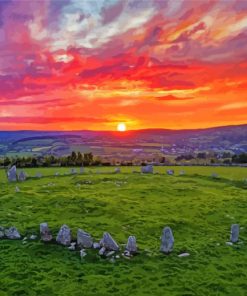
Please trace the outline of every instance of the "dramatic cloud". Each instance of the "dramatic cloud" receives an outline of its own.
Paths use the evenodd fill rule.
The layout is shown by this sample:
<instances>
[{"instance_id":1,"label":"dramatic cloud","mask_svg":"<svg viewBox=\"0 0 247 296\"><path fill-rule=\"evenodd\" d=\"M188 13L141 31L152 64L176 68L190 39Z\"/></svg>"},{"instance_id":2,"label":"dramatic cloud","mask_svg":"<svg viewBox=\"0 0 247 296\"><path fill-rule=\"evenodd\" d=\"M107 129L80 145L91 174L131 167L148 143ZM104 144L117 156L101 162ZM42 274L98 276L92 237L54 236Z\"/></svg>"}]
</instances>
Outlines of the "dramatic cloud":
<instances>
[{"instance_id":1,"label":"dramatic cloud","mask_svg":"<svg viewBox=\"0 0 247 296\"><path fill-rule=\"evenodd\" d=\"M130 128L162 127L167 128L191 128L246 123L247 81L247 6L245 1L236 0L218 1L172 0L92 0L88 1L68 0L55 1L51 0L35 1L1 0L0 8L0 129L103 129L114 129L117 121L126 121Z\"/></svg>"}]
</instances>

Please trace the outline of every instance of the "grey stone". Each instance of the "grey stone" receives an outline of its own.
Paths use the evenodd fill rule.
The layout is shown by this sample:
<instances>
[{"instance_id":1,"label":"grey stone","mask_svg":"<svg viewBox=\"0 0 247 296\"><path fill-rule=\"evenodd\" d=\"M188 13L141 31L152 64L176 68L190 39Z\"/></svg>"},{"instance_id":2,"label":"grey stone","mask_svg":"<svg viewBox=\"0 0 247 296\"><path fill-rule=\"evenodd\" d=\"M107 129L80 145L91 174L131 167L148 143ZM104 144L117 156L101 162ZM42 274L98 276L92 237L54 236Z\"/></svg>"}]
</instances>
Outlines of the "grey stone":
<instances>
[{"instance_id":1,"label":"grey stone","mask_svg":"<svg viewBox=\"0 0 247 296\"><path fill-rule=\"evenodd\" d=\"M71 174L77 174L77 173L76 169L72 168L71 170Z\"/></svg>"},{"instance_id":2,"label":"grey stone","mask_svg":"<svg viewBox=\"0 0 247 296\"><path fill-rule=\"evenodd\" d=\"M15 190L16 193L20 192L20 190L18 186L17 187L16 185Z\"/></svg>"},{"instance_id":3,"label":"grey stone","mask_svg":"<svg viewBox=\"0 0 247 296\"><path fill-rule=\"evenodd\" d=\"M30 238L30 240L36 240L37 239L37 235L31 235Z\"/></svg>"},{"instance_id":4,"label":"grey stone","mask_svg":"<svg viewBox=\"0 0 247 296\"><path fill-rule=\"evenodd\" d=\"M114 173L115 173L118 174L116 173L121 173L121 169L119 168L115 168Z\"/></svg>"},{"instance_id":5,"label":"grey stone","mask_svg":"<svg viewBox=\"0 0 247 296\"><path fill-rule=\"evenodd\" d=\"M87 248L91 248L93 244L93 241L91 235L81 229L78 229L77 234L77 244L82 247Z\"/></svg>"},{"instance_id":6,"label":"grey stone","mask_svg":"<svg viewBox=\"0 0 247 296\"><path fill-rule=\"evenodd\" d=\"M99 255L102 256L105 254L106 250L105 246L104 248L103 246L99 251Z\"/></svg>"},{"instance_id":7,"label":"grey stone","mask_svg":"<svg viewBox=\"0 0 247 296\"><path fill-rule=\"evenodd\" d=\"M107 251L106 257L110 257L114 255L115 253L115 251L109 251L108 253Z\"/></svg>"},{"instance_id":8,"label":"grey stone","mask_svg":"<svg viewBox=\"0 0 247 296\"><path fill-rule=\"evenodd\" d=\"M160 251L164 253L168 254L172 251L174 243L174 239L172 231L170 227L165 227L163 230L163 232L161 240L161 246Z\"/></svg>"},{"instance_id":9,"label":"grey stone","mask_svg":"<svg viewBox=\"0 0 247 296\"><path fill-rule=\"evenodd\" d=\"M232 224L231 227L230 241L233 243L236 243L238 241L239 237L239 225L237 224Z\"/></svg>"},{"instance_id":10,"label":"grey stone","mask_svg":"<svg viewBox=\"0 0 247 296\"><path fill-rule=\"evenodd\" d=\"M56 239L57 243L67 246L70 245L71 241L71 232L70 228L66 225L63 225L60 229L59 231Z\"/></svg>"},{"instance_id":11,"label":"grey stone","mask_svg":"<svg viewBox=\"0 0 247 296\"><path fill-rule=\"evenodd\" d=\"M38 178L42 178L42 174L38 172L39 173L36 173L35 177Z\"/></svg>"},{"instance_id":12,"label":"grey stone","mask_svg":"<svg viewBox=\"0 0 247 296\"><path fill-rule=\"evenodd\" d=\"M186 252L184 253L182 253L177 256L179 257L186 257L190 256L190 254Z\"/></svg>"},{"instance_id":13,"label":"grey stone","mask_svg":"<svg viewBox=\"0 0 247 296\"><path fill-rule=\"evenodd\" d=\"M56 171L55 176L59 176L60 174L61 173L57 172Z\"/></svg>"},{"instance_id":14,"label":"grey stone","mask_svg":"<svg viewBox=\"0 0 247 296\"><path fill-rule=\"evenodd\" d=\"M47 242L52 240L52 235L50 231L47 223L41 223L40 226L40 230L41 240Z\"/></svg>"},{"instance_id":15,"label":"grey stone","mask_svg":"<svg viewBox=\"0 0 247 296\"><path fill-rule=\"evenodd\" d=\"M185 175L185 171L183 170L181 170L179 174L181 175Z\"/></svg>"},{"instance_id":16,"label":"grey stone","mask_svg":"<svg viewBox=\"0 0 247 296\"><path fill-rule=\"evenodd\" d=\"M170 169L166 171L168 175L174 175L174 170Z\"/></svg>"},{"instance_id":17,"label":"grey stone","mask_svg":"<svg viewBox=\"0 0 247 296\"><path fill-rule=\"evenodd\" d=\"M74 242L72 242L70 246L68 248L69 250L74 251L76 248L76 243Z\"/></svg>"},{"instance_id":18,"label":"grey stone","mask_svg":"<svg viewBox=\"0 0 247 296\"><path fill-rule=\"evenodd\" d=\"M10 182L14 182L17 181L17 172L16 167L15 165L11 167L7 172L8 181Z\"/></svg>"},{"instance_id":19,"label":"grey stone","mask_svg":"<svg viewBox=\"0 0 247 296\"><path fill-rule=\"evenodd\" d=\"M10 227L9 229L5 230L5 234L8 239L20 239L21 237L21 236L18 231L15 227Z\"/></svg>"},{"instance_id":20,"label":"grey stone","mask_svg":"<svg viewBox=\"0 0 247 296\"><path fill-rule=\"evenodd\" d=\"M130 252L131 253L136 253L137 251L136 237L134 236L129 236L128 241L126 246L126 250Z\"/></svg>"},{"instance_id":21,"label":"grey stone","mask_svg":"<svg viewBox=\"0 0 247 296\"><path fill-rule=\"evenodd\" d=\"M81 249L80 252L80 257L83 258L87 255L87 254L84 249Z\"/></svg>"},{"instance_id":22,"label":"grey stone","mask_svg":"<svg viewBox=\"0 0 247 296\"><path fill-rule=\"evenodd\" d=\"M20 171L20 172L18 176L18 180L22 182L26 180L27 177L25 172L24 171Z\"/></svg>"},{"instance_id":23,"label":"grey stone","mask_svg":"<svg viewBox=\"0 0 247 296\"><path fill-rule=\"evenodd\" d=\"M93 244L93 248L96 249L100 249L100 243L94 242Z\"/></svg>"},{"instance_id":24,"label":"grey stone","mask_svg":"<svg viewBox=\"0 0 247 296\"><path fill-rule=\"evenodd\" d=\"M84 167L80 167L80 174L83 174L84 172Z\"/></svg>"},{"instance_id":25,"label":"grey stone","mask_svg":"<svg viewBox=\"0 0 247 296\"><path fill-rule=\"evenodd\" d=\"M226 242L227 247L228 246L232 246L234 244L231 242Z\"/></svg>"},{"instance_id":26,"label":"grey stone","mask_svg":"<svg viewBox=\"0 0 247 296\"><path fill-rule=\"evenodd\" d=\"M151 165L145 165L147 166L142 166L141 169L141 173L148 173L153 174L153 166Z\"/></svg>"},{"instance_id":27,"label":"grey stone","mask_svg":"<svg viewBox=\"0 0 247 296\"><path fill-rule=\"evenodd\" d=\"M111 236L109 233L105 232L103 235L103 237L101 241L100 242L101 246L105 247L108 250L118 251L119 250L119 246L118 245L115 241Z\"/></svg>"},{"instance_id":28,"label":"grey stone","mask_svg":"<svg viewBox=\"0 0 247 296\"><path fill-rule=\"evenodd\" d=\"M0 225L0 238L3 238L5 235L4 231L4 227L1 227Z\"/></svg>"}]
</instances>

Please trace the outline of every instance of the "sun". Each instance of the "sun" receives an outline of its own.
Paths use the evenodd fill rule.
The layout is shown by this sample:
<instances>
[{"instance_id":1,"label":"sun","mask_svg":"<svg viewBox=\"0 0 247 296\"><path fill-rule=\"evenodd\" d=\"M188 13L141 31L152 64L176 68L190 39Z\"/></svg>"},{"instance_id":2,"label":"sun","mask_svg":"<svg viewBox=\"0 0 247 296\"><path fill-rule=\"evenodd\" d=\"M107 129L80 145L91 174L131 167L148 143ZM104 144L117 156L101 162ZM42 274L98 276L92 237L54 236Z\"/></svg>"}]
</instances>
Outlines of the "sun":
<instances>
[{"instance_id":1,"label":"sun","mask_svg":"<svg viewBox=\"0 0 247 296\"><path fill-rule=\"evenodd\" d=\"M125 132L126 130L126 124L122 122L120 123L118 123L117 128L118 131L121 132Z\"/></svg>"}]
</instances>

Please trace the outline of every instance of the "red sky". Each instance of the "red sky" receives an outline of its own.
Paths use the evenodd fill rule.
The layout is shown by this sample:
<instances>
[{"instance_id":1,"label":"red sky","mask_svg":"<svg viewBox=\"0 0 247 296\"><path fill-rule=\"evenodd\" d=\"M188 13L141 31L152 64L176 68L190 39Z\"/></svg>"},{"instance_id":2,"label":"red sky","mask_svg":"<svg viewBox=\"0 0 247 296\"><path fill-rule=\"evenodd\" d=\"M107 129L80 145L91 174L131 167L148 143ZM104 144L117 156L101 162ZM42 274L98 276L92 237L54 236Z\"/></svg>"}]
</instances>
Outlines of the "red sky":
<instances>
[{"instance_id":1,"label":"red sky","mask_svg":"<svg viewBox=\"0 0 247 296\"><path fill-rule=\"evenodd\" d=\"M129 0L90 0L86 1L70 0L19 1L15 0L0 0L0 130L36 129L41 130L75 130L86 129L107 130L115 129L118 122L126 122L128 129L151 128L196 128L247 123L247 1L237 0L200 1L164 0Z\"/></svg>"}]
</instances>

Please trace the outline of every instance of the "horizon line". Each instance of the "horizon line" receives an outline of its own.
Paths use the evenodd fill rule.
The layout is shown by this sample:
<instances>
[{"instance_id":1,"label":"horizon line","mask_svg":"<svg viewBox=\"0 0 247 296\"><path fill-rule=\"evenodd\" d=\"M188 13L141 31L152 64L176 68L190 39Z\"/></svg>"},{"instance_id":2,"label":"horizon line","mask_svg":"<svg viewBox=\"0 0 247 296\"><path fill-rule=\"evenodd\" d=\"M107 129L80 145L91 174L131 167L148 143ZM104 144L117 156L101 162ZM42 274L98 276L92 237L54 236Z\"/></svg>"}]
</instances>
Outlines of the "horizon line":
<instances>
[{"instance_id":1,"label":"horizon line","mask_svg":"<svg viewBox=\"0 0 247 296\"><path fill-rule=\"evenodd\" d=\"M155 130L174 131L188 131L205 130L217 128L237 127L246 126L247 126L247 122L242 124L237 124L223 125L208 127L189 128L185 128L177 129L157 127L158 128L147 128L133 129L129 129L124 132L120 132L116 130L100 130L88 129L68 130L47 130L37 129L31 130L33 129L27 130L21 130L23 129L17 130L0 130L0 132L110 132L115 133L122 134L130 132L146 131L151 130L149 131Z\"/></svg>"}]
</instances>

